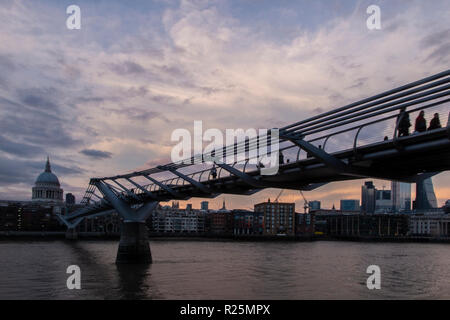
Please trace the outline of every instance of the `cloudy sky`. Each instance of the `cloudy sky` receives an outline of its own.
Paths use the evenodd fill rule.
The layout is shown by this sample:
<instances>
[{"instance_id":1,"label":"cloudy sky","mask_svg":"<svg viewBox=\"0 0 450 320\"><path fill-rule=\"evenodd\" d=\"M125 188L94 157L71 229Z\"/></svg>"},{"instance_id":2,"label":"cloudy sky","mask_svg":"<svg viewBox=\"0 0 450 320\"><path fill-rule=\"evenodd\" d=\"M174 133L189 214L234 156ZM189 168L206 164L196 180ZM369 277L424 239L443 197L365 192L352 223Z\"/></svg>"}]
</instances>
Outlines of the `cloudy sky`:
<instances>
[{"instance_id":1,"label":"cloudy sky","mask_svg":"<svg viewBox=\"0 0 450 320\"><path fill-rule=\"evenodd\" d=\"M32 183L44 168L46 156L50 155L53 171L58 175L65 192L73 192L79 200L91 176L105 176L147 168L156 164L170 162L170 152L175 143L170 141L172 130L179 128L192 129L194 120L202 120L205 128L247 128L278 127L447 69L450 64L450 2L446 0L420 1L352 1L318 0L284 1L257 0L217 1L140 0L122 1L0 0L0 199L30 199ZM359 198L362 180L352 182L334 183L306 194L309 200L320 199L325 207L337 206L341 198ZM277 194L278 190L266 190L251 197L225 196L228 206L250 208L257 202ZM449 172L434 177L437 197L440 204L450 197ZM81 30L68 30L66 8L73 3L81 7ZM367 6L375 4L381 7L381 30L367 30ZM303 204L297 192L286 192L280 200L296 201L299 211ZM388 181L375 181L376 187L391 186ZM221 206L221 197L212 201L212 208ZM195 207L201 199L192 199Z\"/></svg>"}]
</instances>

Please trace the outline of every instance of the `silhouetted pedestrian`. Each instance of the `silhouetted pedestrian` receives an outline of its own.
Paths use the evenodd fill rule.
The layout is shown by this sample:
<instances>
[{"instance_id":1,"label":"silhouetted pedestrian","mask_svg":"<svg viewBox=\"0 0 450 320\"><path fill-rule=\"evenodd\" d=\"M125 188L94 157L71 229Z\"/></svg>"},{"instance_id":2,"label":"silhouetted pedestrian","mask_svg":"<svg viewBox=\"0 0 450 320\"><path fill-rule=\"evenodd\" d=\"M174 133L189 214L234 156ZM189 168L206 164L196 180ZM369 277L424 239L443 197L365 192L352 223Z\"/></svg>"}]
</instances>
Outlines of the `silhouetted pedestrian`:
<instances>
[{"instance_id":1,"label":"silhouetted pedestrian","mask_svg":"<svg viewBox=\"0 0 450 320\"><path fill-rule=\"evenodd\" d=\"M411 127L411 123L409 118L409 114L404 110L406 110L405 108L401 108L400 112L397 118L398 128L398 136L400 137L409 135L409 127Z\"/></svg>"},{"instance_id":2,"label":"silhouetted pedestrian","mask_svg":"<svg viewBox=\"0 0 450 320\"><path fill-rule=\"evenodd\" d=\"M217 171L215 166L213 166L213 168L211 170L211 174L214 180L215 179L217 178Z\"/></svg>"},{"instance_id":3,"label":"silhouetted pedestrian","mask_svg":"<svg viewBox=\"0 0 450 320\"><path fill-rule=\"evenodd\" d=\"M442 127L440 122L439 115L438 113L435 113L434 116L430 122L430 124L428 130L430 130L437 129Z\"/></svg>"},{"instance_id":4,"label":"silhouetted pedestrian","mask_svg":"<svg viewBox=\"0 0 450 320\"><path fill-rule=\"evenodd\" d=\"M279 151L279 165L284 164L284 156L282 152L283 151Z\"/></svg>"},{"instance_id":5,"label":"silhouetted pedestrian","mask_svg":"<svg viewBox=\"0 0 450 320\"><path fill-rule=\"evenodd\" d=\"M416 117L415 126L415 132L425 132L426 130L426 121L424 116L425 114L423 110L419 112L419 114L417 118Z\"/></svg>"}]
</instances>

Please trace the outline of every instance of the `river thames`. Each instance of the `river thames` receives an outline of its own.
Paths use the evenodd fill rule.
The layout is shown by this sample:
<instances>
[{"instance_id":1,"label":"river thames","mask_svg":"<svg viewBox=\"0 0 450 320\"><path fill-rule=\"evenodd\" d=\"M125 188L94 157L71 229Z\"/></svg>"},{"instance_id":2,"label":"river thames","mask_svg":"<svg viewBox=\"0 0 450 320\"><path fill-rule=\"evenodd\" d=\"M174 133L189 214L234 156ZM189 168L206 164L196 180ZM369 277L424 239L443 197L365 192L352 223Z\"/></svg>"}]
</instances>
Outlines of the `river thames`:
<instances>
[{"instance_id":1,"label":"river thames","mask_svg":"<svg viewBox=\"0 0 450 320\"><path fill-rule=\"evenodd\" d=\"M154 263L149 267L129 266L117 267L114 263L118 241L86 241L70 242L61 240L49 241L15 241L5 240L0 242L0 299L278 299L450 299L450 244L388 243L371 243L328 241L306 242L248 242L226 241L164 240L150 241ZM381 270L381 290L369 290L366 285L367 277L366 270L369 265L378 265ZM67 290L66 282L69 275L65 271L69 265L78 265L81 269L81 290Z\"/></svg>"}]
</instances>

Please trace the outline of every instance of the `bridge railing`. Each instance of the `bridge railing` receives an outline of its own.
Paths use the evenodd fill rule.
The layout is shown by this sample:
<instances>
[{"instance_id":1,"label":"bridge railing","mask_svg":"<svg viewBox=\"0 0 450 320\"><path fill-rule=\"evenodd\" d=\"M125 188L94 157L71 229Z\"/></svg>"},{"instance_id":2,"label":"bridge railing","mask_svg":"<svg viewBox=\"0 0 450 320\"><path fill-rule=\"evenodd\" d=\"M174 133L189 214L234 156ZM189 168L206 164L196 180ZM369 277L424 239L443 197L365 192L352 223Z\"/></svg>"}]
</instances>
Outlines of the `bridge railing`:
<instances>
[{"instance_id":1,"label":"bridge railing","mask_svg":"<svg viewBox=\"0 0 450 320\"><path fill-rule=\"evenodd\" d=\"M437 108L441 116L448 112L448 107L450 92L450 69L440 73L347 105L280 128L279 152L283 153L286 162L297 162L308 157L306 150L295 143L288 137L293 135L297 138L319 147L326 152L330 152L330 139L339 139L336 146L343 151L343 142L347 138L350 142L350 146L356 153L358 147L369 142L368 136L365 131L370 127L377 127L376 132L385 134L389 140L396 139L396 121L399 111L403 108L410 114L421 110ZM232 175L237 174L212 164L206 165L203 161L207 154L197 154L181 162L171 163L137 172L117 176L92 179L81 202L88 205L93 197L101 199L103 195L98 195L96 185L98 181L112 181L121 180L120 188L111 185L115 193L123 197L130 196L130 192L134 194L141 194L147 192L157 192L165 189L160 185L171 186L190 185L195 182L206 183ZM270 138L258 136L217 150L222 152L224 160L228 155L235 159L239 155L245 154L243 161L228 163L232 167L244 173L258 170L257 166L251 163L258 163L261 155L250 156L250 152L256 149ZM156 174L163 175L155 182L140 184L138 188L132 184L136 181L127 179L137 179ZM212 178L212 170L216 170L217 174L216 178Z\"/></svg>"}]
</instances>

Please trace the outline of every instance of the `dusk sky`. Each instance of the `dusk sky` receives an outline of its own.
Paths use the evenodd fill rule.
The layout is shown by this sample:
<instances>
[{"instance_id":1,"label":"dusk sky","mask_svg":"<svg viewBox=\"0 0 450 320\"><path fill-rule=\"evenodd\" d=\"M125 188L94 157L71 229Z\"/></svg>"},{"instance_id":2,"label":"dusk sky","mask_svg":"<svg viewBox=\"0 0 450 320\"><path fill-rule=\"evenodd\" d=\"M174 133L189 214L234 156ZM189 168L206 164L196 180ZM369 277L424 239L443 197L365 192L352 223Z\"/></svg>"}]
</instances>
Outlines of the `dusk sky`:
<instances>
[{"instance_id":1,"label":"dusk sky","mask_svg":"<svg viewBox=\"0 0 450 320\"><path fill-rule=\"evenodd\" d=\"M445 70L450 67L450 2L446 0L420 1L341 1L325 0L279 1L251 0L229 1L194 1L162 0L150 1L0 0L0 199L31 200L31 185L44 169L46 157L50 156L53 171L59 178L65 193L72 192L80 200L90 178L130 172L170 162L172 131L178 128L192 129L194 120L202 120L204 128L266 128L279 127ZM339 206L339 199L359 199L363 180L330 184L305 194L308 200L321 200L323 207ZM220 207L225 197L228 208L253 208L253 204L276 196L280 190L269 189L251 196L221 196L210 201L212 209ZM433 178L439 206L450 198L449 172L444 172ZM73 3L81 7L81 30L68 30L66 8ZM373 4L381 7L381 30L368 30L366 8ZM280 201L296 201L297 211L302 211L303 201L297 191L285 191ZM378 188L390 188L390 181L373 180ZM190 199L198 209L201 199Z\"/></svg>"}]
</instances>

